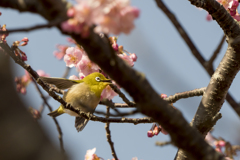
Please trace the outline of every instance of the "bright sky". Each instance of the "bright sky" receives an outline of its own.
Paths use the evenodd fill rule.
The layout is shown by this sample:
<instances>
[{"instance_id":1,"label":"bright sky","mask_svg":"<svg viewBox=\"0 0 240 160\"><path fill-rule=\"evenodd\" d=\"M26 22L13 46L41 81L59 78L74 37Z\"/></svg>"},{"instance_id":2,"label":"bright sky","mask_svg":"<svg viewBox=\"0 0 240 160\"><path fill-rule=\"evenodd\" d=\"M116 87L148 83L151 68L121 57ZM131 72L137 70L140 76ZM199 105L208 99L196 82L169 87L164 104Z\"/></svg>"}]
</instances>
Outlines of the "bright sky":
<instances>
[{"instance_id":1,"label":"bright sky","mask_svg":"<svg viewBox=\"0 0 240 160\"><path fill-rule=\"evenodd\" d=\"M172 95L175 93L190 90L207 86L209 82L209 77L205 71L194 57L171 23L160 9L156 6L155 1L136 0L132 0L132 5L137 7L141 10L140 17L135 21L136 27L130 35L120 35L118 41L118 45L123 45L125 49L132 53L137 53L138 59L134 68L144 73L157 92ZM151 128L151 124L141 124L137 125L129 124L116 124L112 123L110 127L115 148L118 158L122 160L129 160L134 157L138 157L140 160L173 159L178 148L172 146L158 147L154 146L156 141L165 141L169 140L169 136L161 134L152 138L147 138L147 131ZM36 70L41 69L48 73L53 77L61 77L65 69L65 63L56 59L53 55L53 51L56 50L56 44L67 44L66 37L62 35L56 28L37 30L26 33L15 33L8 36L7 40L10 45L16 40L20 40L24 37L28 37L30 41L26 47L21 47L28 57L28 63ZM201 11L192 5L186 0L164 1L178 19L188 33L199 50L206 59L209 59L223 35L222 31L215 21L207 22L206 17L207 13L203 10ZM110 147L106 139L105 124L98 122L89 122L87 126L82 132L78 133L74 127L75 118L68 115L62 115L57 118L63 131L63 136L64 146L68 154L72 160L79 160L83 159L87 150L96 147L96 154L105 159L112 159ZM213 133L216 137L220 136L234 144L239 144L239 119L226 102L221 110L223 118L218 121ZM2 15L0 18L0 24L7 24L7 29L19 28L33 26L37 24L44 24L47 22L38 15L26 13L22 13L10 9L0 8ZM39 122L53 143L59 148L58 132L54 123L47 113L50 113L46 107ZM182 111L186 119L190 122L194 115L201 99L201 97L178 101L175 105L178 109ZM27 90L27 95L22 96L28 106L39 108L42 103L42 100L36 91L34 86L30 85ZM239 101L239 75L237 75L230 89L230 91L236 100ZM24 74L24 70L20 67L13 63L15 76L20 76ZM223 56L227 46L226 42L216 61L214 67L216 68ZM55 110L59 105L59 103L51 99L50 104ZM104 110L106 107L98 105L97 110ZM122 102L121 98L115 98L114 102ZM77 74L73 68L70 75ZM144 117L139 114L131 117ZM120 111L127 112L126 108Z\"/></svg>"}]
</instances>

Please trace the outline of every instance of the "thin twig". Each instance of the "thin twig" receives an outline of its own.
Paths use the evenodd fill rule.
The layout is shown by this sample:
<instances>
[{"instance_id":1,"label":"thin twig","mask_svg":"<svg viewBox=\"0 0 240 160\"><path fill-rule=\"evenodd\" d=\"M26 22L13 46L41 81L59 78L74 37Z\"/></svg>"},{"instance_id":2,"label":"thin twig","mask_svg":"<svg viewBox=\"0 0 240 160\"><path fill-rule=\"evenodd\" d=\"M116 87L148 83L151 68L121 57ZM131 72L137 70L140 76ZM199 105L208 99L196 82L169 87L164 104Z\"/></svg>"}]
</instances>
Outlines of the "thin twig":
<instances>
[{"instance_id":1,"label":"thin twig","mask_svg":"<svg viewBox=\"0 0 240 160\"><path fill-rule=\"evenodd\" d=\"M191 90L192 91L187 91L179 93L177 93L173 95L163 99L167 101L170 103L174 103L179 100L179 99L192 97L197 96L202 96L204 92L206 89L206 87L203 87L203 88Z\"/></svg>"},{"instance_id":2,"label":"thin twig","mask_svg":"<svg viewBox=\"0 0 240 160\"><path fill-rule=\"evenodd\" d=\"M212 122L216 124L217 121L222 118L222 114L218 112L212 119Z\"/></svg>"},{"instance_id":3,"label":"thin twig","mask_svg":"<svg viewBox=\"0 0 240 160\"><path fill-rule=\"evenodd\" d=\"M130 102L122 92L118 89L116 85L112 84L110 84L110 86L115 92L119 94L119 95L123 100L124 102L130 106L134 105L134 104Z\"/></svg>"},{"instance_id":4,"label":"thin twig","mask_svg":"<svg viewBox=\"0 0 240 160\"><path fill-rule=\"evenodd\" d=\"M171 141L161 142L158 141L154 144L157 146L165 146L173 143Z\"/></svg>"},{"instance_id":5,"label":"thin twig","mask_svg":"<svg viewBox=\"0 0 240 160\"><path fill-rule=\"evenodd\" d=\"M58 122L55 117L52 117L52 118L54 121L58 131L59 135L58 137L60 142L61 151L64 152L65 152L63 144L62 133L61 127L60 126ZM52 112L52 108L47 101L45 97L40 89L34 79L32 80L35 86L44 102L47 106L50 112Z\"/></svg>"},{"instance_id":6,"label":"thin twig","mask_svg":"<svg viewBox=\"0 0 240 160\"><path fill-rule=\"evenodd\" d=\"M47 84L50 89L50 90L62 95L64 94L64 91L58 88L53 85Z\"/></svg>"},{"instance_id":7,"label":"thin twig","mask_svg":"<svg viewBox=\"0 0 240 160\"><path fill-rule=\"evenodd\" d=\"M71 68L70 67L66 67L65 71L62 77L62 78L66 78L67 77L69 73Z\"/></svg>"},{"instance_id":8,"label":"thin twig","mask_svg":"<svg viewBox=\"0 0 240 160\"><path fill-rule=\"evenodd\" d=\"M42 114L43 111L45 107L44 108L45 104L44 102L40 107L39 109L39 113Z\"/></svg>"},{"instance_id":9,"label":"thin twig","mask_svg":"<svg viewBox=\"0 0 240 160\"><path fill-rule=\"evenodd\" d=\"M207 87L205 87L201 88L192 90L179 93L177 93L166 98L164 98L164 100L170 103L174 103L179 100L185 98L187 98L197 96L202 96L206 88ZM127 105L129 104L123 103L114 103L108 100L104 100L99 103L99 104L106 105L110 105L108 104L112 103L111 105L115 108L136 108L136 103L134 102L130 102L131 106Z\"/></svg>"},{"instance_id":10,"label":"thin twig","mask_svg":"<svg viewBox=\"0 0 240 160\"><path fill-rule=\"evenodd\" d=\"M147 117L141 118L108 118L98 117L93 115L89 113L86 113L74 108L69 104L64 104L67 102L63 103L62 103L65 108L70 110L78 114L83 117L92 121L96 121L105 123L109 122L114 123L132 123L136 125L136 124L145 123L152 123L154 122L152 118Z\"/></svg>"},{"instance_id":11,"label":"thin twig","mask_svg":"<svg viewBox=\"0 0 240 160\"><path fill-rule=\"evenodd\" d=\"M127 105L129 104L123 103L114 103L112 102L112 105L114 108L136 108L136 106L135 102L130 102L131 104L131 106ZM107 104L111 103L109 100L103 100L102 102L101 100L99 104L105 105L109 105Z\"/></svg>"},{"instance_id":12,"label":"thin twig","mask_svg":"<svg viewBox=\"0 0 240 160\"><path fill-rule=\"evenodd\" d=\"M188 46L192 53L195 57L197 59L207 72L208 72L209 76L212 76L214 72L213 68L206 67L206 61L203 57L202 55L198 50L196 46L195 46L190 38L187 33L181 25L180 23L174 15L167 7L162 1L163 0L155 0L159 8L162 10L172 23L174 25L178 32L181 36ZM240 118L240 106L233 98L229 92L227 93L226 99L230 105L238 115Z\"/></svg>"},{"instance_id":13,"label":"thin twig","mask_svg":"<svg viewBox=\"0 0 240 160\"><path fill-rule=\"evenodd\" d=\"M131 112L121 113L121 112L117 114L110 114L109 112L109 116L114 117L120 117L133 115L137 113L138 113L140 112L136 109L137 110L129 111ZM107 115L105 114L107 113L99 111L95 111L94 113L103 115Z\"/></svg>"},{"instance_id":14,"label":"thin twig","mask_svg":"<svg viewBox=\"0 0 240 160\"><path fill-rule=\"evenodd\" d=\"M19 32L27 32L32 31L37 29L50 28L56 26L62 22L57 21L59 22L52 22L51 24L51 22L48 24L37 25L30 27L27 28L27 27L16 29L10 29L6 31L0 31L0 34L8 33Z\"/></svg>"},{"instance_id":15,"label":"thin twig","mask_svg":"<svg viewBox=\"0 0 240 160\"><path fill-rule=\"evenodd\" d=\"M212 67L213 69L213 62L216 58L218 54L219 54L222 47L224 43L226 38L225 35L223 35L219 44L213 54L209 60L209 62L208 60L205 64L207 68Z\"/></svg>"},{"instance_id":16,"label":"thin twig","mask_svg":"<svg viewBox=\"0 0 240 160\"><path fill-rule=\"evenodd\" d=\"M106 130L106 134L107 140L111 148L112 154L112 156L116 159L114 160L118 160L117 155L115 151L114 144L111 139L111 133L109 128L110 124L111 123L106 123L105 128ZM108 116L110 108L111 107L106 106L106 111L107 109L106 114L106 118L109 118L109 114Z\"/></svg>"},{"instance_id":17,"label":"thin twig","mask_svg":"<svg viewBox=\"0 0 240 160\"><path fill-rule=\"evenodd\" d=\"M120 114L120 113L117 108L116 110L116 106L115 108L113 101L112 103L112 100L104 99L103 100L99 102L99 104L103 104L110 107L112 109L117 113Z\"/></svg>"}]
</instances>

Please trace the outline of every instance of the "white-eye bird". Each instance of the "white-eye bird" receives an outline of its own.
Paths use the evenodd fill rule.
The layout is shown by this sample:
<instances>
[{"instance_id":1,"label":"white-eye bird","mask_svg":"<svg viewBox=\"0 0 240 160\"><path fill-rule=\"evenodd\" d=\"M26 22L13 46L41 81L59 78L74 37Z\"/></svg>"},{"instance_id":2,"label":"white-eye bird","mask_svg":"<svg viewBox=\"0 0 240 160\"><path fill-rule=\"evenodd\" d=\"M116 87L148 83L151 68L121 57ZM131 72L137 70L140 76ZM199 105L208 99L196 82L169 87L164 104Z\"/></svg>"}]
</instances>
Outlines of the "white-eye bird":
<instances>
[{"instance_id":1,"label":"white-eye bird","mask_svg":"<svg viewBox=\"0 0 240 160\"><path fill-rule=\"evenodd\" d=\"M102 91L106 88L105 87L111 83L110 79L105 78L105 76L100 73L96 72L95 72L80 80L73 80L61 78L56 78L40 77L40 79L47 83L55 85L57 88L62 89L66 89L71 88L66 92L64 93L63 98L66 102L71 104L74 108L79 109L81 111L93 113L95 109L100 101ZM88 121L89 120L82 117L81 117L73 111L66 109L61 105L60 106L57 110L56 110L47 114L53 117L56 117L64 113L67 113L73 116L76 116L75 125L76 128L78 132L83 130L86 125Z\"/></svg>"}]
</instances>

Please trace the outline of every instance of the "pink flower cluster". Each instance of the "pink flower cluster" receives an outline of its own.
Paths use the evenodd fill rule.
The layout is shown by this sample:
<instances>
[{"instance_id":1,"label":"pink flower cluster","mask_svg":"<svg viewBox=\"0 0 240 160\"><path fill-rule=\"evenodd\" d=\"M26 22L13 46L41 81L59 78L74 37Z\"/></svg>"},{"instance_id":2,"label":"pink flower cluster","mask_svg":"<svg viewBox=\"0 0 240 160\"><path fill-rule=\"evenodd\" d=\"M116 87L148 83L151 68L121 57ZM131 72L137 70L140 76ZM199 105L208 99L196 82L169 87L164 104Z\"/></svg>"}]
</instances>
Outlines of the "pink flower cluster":
<instances>
[{"instance_id":1,"label":"pink flower cluster","mask_svg":"<svg viewBox=\"0 0 240 160\"><path fill-rule=\"evenodd\" d=\"M208 143L214 147L216 151L221 153L225 155L225 159L229 160L233 160L233 156L234 156L238 155L236 153L237 150L235 146L234 148L230 143L225 141L225 140L221 138L217 138L213 136L209 131L208 134L207 134L205 139ZM225 149L225 153L224 151Z\"/></svg>"},{"instance_id":2,"label":"pink flower cluster","mask_svg":"<svg viewBox=\"0 0 240 160\"><path fill-rule=\"evenodd\" d=\"M238 21L240 21L240 16L237 10L237 8L239 4L238 0L217 0L217 2L218 2L223 5L223 6L229 13L232 17ZM211 15L208 14L206 19L209 21L212 20L212 19Z\"/></svg>"},{"instance_id":3,"label":"pink flower cluster","mask_svg":"<svg viewBox=\"0 0 240 160\"><path fill-rule=\"evenodd\" d=\"M90 60L87 55L83 48L80 46L76 46L78 47L68 47L66 50L66 52L63 59L68 67L75 67L76 69L79 73L78 77L74 75L69 77L69 79L77 80L78 79L82 79L86 76L94 72L100 72L106 76L107 77L108 77L106 73L102 72L101 68ZM117 55L121 58L129 65L132 67L137 59L137 57L135 53L130 53L124 50L123 51L123 46L118 46L116 37L110 37L110 44L111 42L113 48L116 52ZM113 97L117 96L117 93L114 92L110 86L107 86L103 91L101 95L101 99L107 99L111 100ZM117 84L113 81L114 84L117 85ZM128 53L129 55L125 54Z\"/></svg>"},{"instance_id":4,"label":"pink flower cluster","mask_svg":"<svg viewBox=\"0 0 240 160\"><path fill-rule=\"evenodd\" d=\"M35 120L36 118L36 120L41 118L41 114L40 111L31 107L30 106L29 110L32 115Z\"/></svg>"},{"instance_id":5,"label":"pink flower cluster","mask_svg":"<svg viewBox=\"0 0 240 160\"><path fill-rule=\"evenodd\" d=\"M122 45L118 46L117 41L117 37L110 37L109 39L111 44L113 48L116 52L119 57L123 59L126 63L132 67L134 66L134 62L136 62L137 58L136 54L135 53L131 53L125 50L124 50ZM126 54L128 53L129 55Z\"/></svg>"},{"instance_id":6,"label":"pink flower cluster","mask_svg":"<svg viewBox=\"0 0 240 160\"><path fill-rule=\"evenodd\" d=\"M94 149L87 150L85 157L85 160L100 160L100 158L95 154L96 150L96 148L92 148Z\"/></svg>"},{"instance_id":7,"label":"pink flower cluster","mask_svg":"<svg viewBox=\"0 0 240 160\"><path fill-rule=\"evenodd\" d=\"M70 46L66 45L61 45L59 44L56 46L58 50L57 51L53 51L55 52L53 53L55 57L59 60L63 59L64 56L68 47Z\"/></svg>"},{"instance_id":8,"label":"pink flower cluster","mask_svg":"<svg viewBox=\"0 0 240 160\"><path fill-rule=\"evenodd\" d=\"M91 62L86 53L82 48L76 47L69 47L66 51L66 53L64 57L64 62L65 60L66 66L70 67L76 67L77 71L80 72L81 76L80 74L79 77L83 77L81 79L86 76L94 72L98 72L100 68L95 64L96 63Z\"/></svg>"},{"instance_id":9,"label":"pink flower cluster","mask_svg":"<svg viewBox=\"0 0 240 160\"><path fill-rule=\"evenodd\" d=\"M15 77L15 81L17 85L16 84L17 92L23 93L21 94L26 94L26 88L30 83L32 80L32 79L28 72L26 71L25 70L25 75L24 75L20 77ZM49 75L44 72L45 71L39 70L37 72L39 76L49 77Z\"/></svg>"},{"instance_id":10,"label":"pink flower cluster","mask_svg":"<svg viewBox=\"0 0 240 160\"><path fill-rule=\"evenodd\" d=\"M157 135L161 132L166 135L169 133L165 130L164 131L164 127L163 129L160 125L158 125L155 123L154 123L151 129L147 132L147 135L149 138L153 138L152 137Z\"/></svg>"},{"instance_id":11,"label":"pink flower cluster","mask_svg":"<svg viewBox=\"0 0 240 160\"><path fill-rule=\"evenodd\" d=\"M56 46L58 50L53 52L54 56L59 60L62 60L63 58L66 53L67 48L71 46L67 45L65 45L57 44L57 46ZM72 44L75 44L76 46L76 43L73 39L69 38L67 38L67 41Z\"/></svg>"},{"instance_id":12,"label":"pink flower cluster","mask_svg":"<svg viewBox=\"0 0 240 160\"><path fill-rule=\"evenodd\" d=\"M78 79L82 79L86 76L94 72L99 72L100 68L95 63L91 62L86 53L82 48L74 47L69 47L66 51L66 53L64 57L64 60L66 64L66 66L71 67L76 67L76 68L79 73L79 77L78 77L74 75L69 77L69 79L77 80ZM103 91L101 95L102 98L112 99L113 97L117 95L111 88L111 87L107 86Z\"/></svg>"},{"instance_id":13,"label":"pink flower cluster","mask_svg":"<svg viewBox=\"0 0 240 160\"><path fill-rule=\"evenodd\" d=\"M26 46L28 43L29 39L26 37L25 37L20 41L16 41L13 43L13 47L14 45L16 47L14 51L15 55L19 57L24 61L27 61L27 55L24 53L26 52L24 52L17 47L22 46Z\"/></svg>"},{"instance_id":14,"label":"pink flower cluster","mask_svg":"<svg viewBox=\"0 0 240 160\"><path fill-rule=\"evenodd\" d=\"M79 34L80 32L83 37L88 36L89 32L89 28L94 25L96 25L95 32L99 33L103 32L107 34L111 33L117 35L122 32L126 34L130 33L130 32L134 27L133 21L139 16L139 10L135 7L130 6L129 0L78 0L76 5L68 10L67 14L70 18L69 20L61 24L62 29L67 32L73 32Z\"/></svg>"},{"instance_id":15,"label":"pink flower cluster","mask_svg":"<svg viewBox=\"0 0 240 160\"><path fill-rule=\"evenodd\" d=\"M6 37L10 34L6 33L2 33L4 34L0 34L0 40L4 42L6 42L5 38L6 40ZM0 27L0 31L7 31L6 27L5 23L1 28L1 24Z\"/></svg>"},{"instance_id":16,"label":"pink flower cluster","mask_svg":"<svg viewBox=\"0 0 240 160\"><path fill-rule=\"evenodd\" d=\"M147 132L147 136L151 138L152 137L157 135L161 132L165 135L169 134L168 133L162 126L155 123L153 123L153 125L151 129ZM167 98L168 96L166 94L162 94L159 96L163 99ZM171 102L171 106L175 109L176 109L173 105Z\"/></svg>"}]
</instances>

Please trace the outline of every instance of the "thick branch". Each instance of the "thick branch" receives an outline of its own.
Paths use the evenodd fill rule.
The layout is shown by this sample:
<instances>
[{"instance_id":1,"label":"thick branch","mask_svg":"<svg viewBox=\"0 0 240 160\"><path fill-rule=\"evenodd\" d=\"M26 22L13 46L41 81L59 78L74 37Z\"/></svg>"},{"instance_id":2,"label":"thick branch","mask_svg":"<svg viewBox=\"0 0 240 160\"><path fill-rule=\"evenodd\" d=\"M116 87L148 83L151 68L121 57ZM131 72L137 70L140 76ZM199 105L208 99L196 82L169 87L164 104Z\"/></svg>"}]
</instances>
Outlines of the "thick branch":
<instances>
[{"instance_id":1,"label":"thick branch","mask_svg":"<svg viewBox=\"0 0 240 160\"><path fill-rule=\"evenodd\" d=\"M40 0L42 1L36 0L1 0L0 2L0 6L2 7L16 9L20 11L20 12L24 12L25 11L39 14L49 21L52 22L60 22L68 19L67 14L66 16L67 9L71 7L71 4L69 3L65 0Z\"/></svg>"},{"instance_id":2,"label":"thick branch","mask_svg":"<svg viewBox=\"0 0 240 160\"><path fill-rule=\"evenodd\" d=\"M236 38L239 34L240 30L239 25L231 16L224 7L220 3L215 0L187 0L189 1L194 5L197 7L199 7L205 9L213 18L217 22L224 32L227 37L232 38Z\"/></svg>"},{"instance_id":3,"label":"thick branch","mask_svg":"<svg viewBox=\"0 0 240 160\"><path fill-rule=\"evenodd\" d=\"M72 36L78 44L82 45L88 54L90 59L97 64L113 79L128 92L139 106L139 111L148 116L154 118L154 120L163 126L167 130L171 137L174 144L180 148L182 148L186 151L188 151L191 156L197 159L209 159L209 157L212 159L223 159L223 156L218 153L210 146L206 143L202 137L194 128L190 127L187 121L183 117L181 113L177 110L172 108L167 102L160 98L159 94L155 92L145 77L142 73L138 72L131 68L122 60L118 57L116 55L111 47L109 42L107 38L103 38L96 34L91 32L89 37L83 39L78 35L71 34Z\"/></svg>"},{"instance_id":4,"label":"thick branch","mask_svg":"<svg viewBox=\"0 0 240 160\"><path fill-rule=\"evenodd\" d=\"M209 75L211 77L214 72L213 67L208 67L210 66L205 64L207 64L207 62L203 57L201 53L199 52L197 48L194 44L190 38L187 33L181 25L180 23L174 15L167 7L162 1L163 0L156 0L158 6L166 15L173 24L185 42L188 46L192 53L195 57L200 63L202 65ZM226 99L231 106L238 115L240 118L240 106L233 98L229 92L226 97Z\"/></svg>"},{"instance_id":5,"label":"thick branch","mask_svg":"<svg viewBox=\"0 0 240 160\"><path fill-rule=\"evenodd\" d=\"M208 86L203 96L202 100L200 104L197 112L192 122L193 125L196 126L203 135L206 135L209 130L213 127L212 122L212 117L213 117L218 113L221 108L225 98L228 90L233 80L238 72L240 68L240 55L238 54L240 51L240 38L238 38L234 40L231 39L227 50L225 55L222 60L212 77Z\"/></svg>"},{"instance_id":6,"label":"thick branch","mask_svg":"<svg viewBox=\"0 0 240 160\"><path fill-rule=\"evenodd\" d=\"M109 42L108 38L102 38L97 34L90 30L90 34L88 38L81 38L80 35L76 35L72 34L72 36L78 44L81 44L84 48L92 61L98 64L105 72L128 92L139 106L138 107L141 112L153 118L157 122L161 124L168 132L172 138L172 142L177 146L188 152L193 158L198 159L219 159L224 159L224 157L215 151L212 147L207 144L199 133L196 129L192 128L184 118L182 114L177 110L172 108L167 102L160 98L159 94L153 89L145 77L145 75L131 68L121 59L115 54ZM60 97L49 92L54 97L64 105L66 106L66 102L63 101ZM39 80L39 84L43 86L44 89L48 90L45 86L41 80ZM47 15L49 9L47 6L43 11ZM38 74L36 77L36 73L33 73L33 76L38 80ZM67 13L61 10L61 13ZM30 66L27 67L28 72L29 70Z\"/></svg>"}]
</instances>

